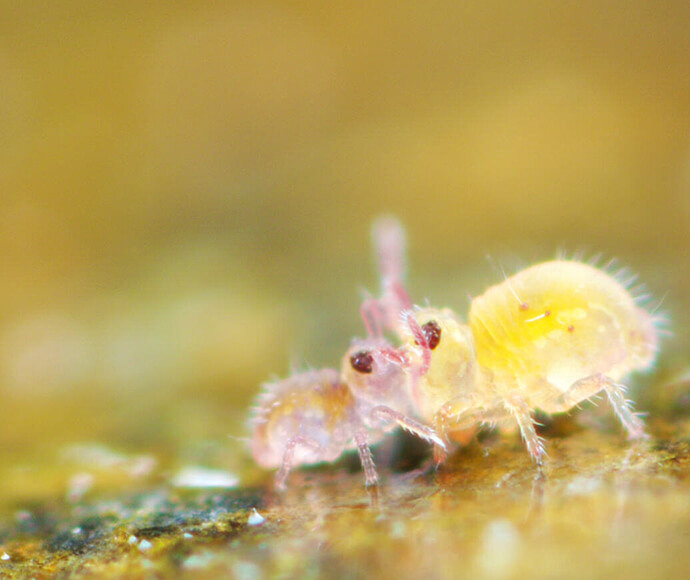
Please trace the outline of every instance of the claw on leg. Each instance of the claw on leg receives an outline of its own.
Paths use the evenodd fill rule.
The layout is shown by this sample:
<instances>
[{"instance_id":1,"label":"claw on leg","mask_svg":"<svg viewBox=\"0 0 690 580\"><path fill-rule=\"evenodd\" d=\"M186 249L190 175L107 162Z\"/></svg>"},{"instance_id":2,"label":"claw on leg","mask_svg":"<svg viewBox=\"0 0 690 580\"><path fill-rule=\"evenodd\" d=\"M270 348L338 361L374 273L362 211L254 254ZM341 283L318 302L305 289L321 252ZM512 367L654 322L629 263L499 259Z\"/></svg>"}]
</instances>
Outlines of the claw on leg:
<instances>
[{"instance_id":1,"label":"claw on leg","mask_svg":"<svg viewBox=\"0 0 690 580\"><path fill-rule=\"evenodd\" d=\"M378 478L370 448L368 444L366 431L360 428L355 435L355 439L360 459L365 475L366 481L365 483L367 487L378 484Z\"/></svg>"},{"instance_id":2,"label":"claw on leg","mask_svg":"<svg viewBox=\"0 0 690 580\"><path fill-rule=\"evenodd\" d=\"M518 395L514 394L508 396L504 403L506 408L516 420L523 440L532 458L537 465L541 467L543 463L543 458L545 454L543 439L539 437L536 431L529 407L524 400Z\"/></svg>"},{"instance_id":3,"label":"claw on leg","mask_svg":"<svg viewBox=\"0 0 690 580\"><path fill-rule=\"evenodd\" d=\"M625 398L625 389L622 385L611 382L604 387L609 400L616 414L623 425L628 432L628 438L634 440L645 439L649 438L644 429L644 423L640 417L632 411L632 405L631 401Z\"/></svg>"},{"instance_id":4,"label":"claw on leg","mask_svg":"<svg viewBox=\"0 0 690 580\"><path fill-rule=\"evenodd\" d=\"M441 447L437 445L434 445L433 452L433 459L435 470L437 471L442 463L444 463L447 457L447 452L445 447Z\"/></svg>"},{"instance_id":5,"label":"claw on leg","mask_svg":"<svg viewBox=\"0 0 690 580\"><path fill-rule=\"evenodd\" d=\"M593 396L603 390L606 394L616 415L628 433L628 439L642 439L647 438L644 427L644 423L640 417L632 411L632 402L625 397L626 386L616 383L605 375L597 374L579 380L572 384L556 401L551 412L566 411L580 402Z\"/></svg>"}]
</instances>

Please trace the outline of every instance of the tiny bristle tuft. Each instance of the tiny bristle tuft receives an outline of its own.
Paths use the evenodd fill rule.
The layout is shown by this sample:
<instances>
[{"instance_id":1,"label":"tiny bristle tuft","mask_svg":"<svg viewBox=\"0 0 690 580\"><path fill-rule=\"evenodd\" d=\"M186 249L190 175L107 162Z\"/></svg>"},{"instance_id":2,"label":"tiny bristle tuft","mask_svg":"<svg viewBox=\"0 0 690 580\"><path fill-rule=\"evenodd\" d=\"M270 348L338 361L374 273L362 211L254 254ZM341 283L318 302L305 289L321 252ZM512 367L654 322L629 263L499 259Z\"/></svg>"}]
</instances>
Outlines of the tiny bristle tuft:
<instances>
[{"instance_id":1,"label":"tiny bristle tuft","mask_svg":"<svg viewBox=\"0 0 690 580\"><path fill-rule=\"evenodd\" d=\"M665 311L660 312L653 312L651 316L651 321L658 335L672 336L673 332L670 327L671 326L671 322L669 313Z\"/></svg>"},{"instance_id":2,"label":"tiny bristle tuft","mask_svg":"<svg viewBox=\"0 0 690 580\"><path fill-rule=\"evenodd\" d=\"M579 248L572 251L568 251L560 247L557 253L557 259L564 261L569 261L587 263L596 267L596 265L601 258L600 254L588 259L585 258L587 251L583 248Z\"/></svg>"},{"instance_id":3,"label":"tiny bristle tuft","mask_svg":"<svg viewBox=\"0 0 690 580\"><path fill-rule=\"evenodd\" d=\"M583 260L584 262L593 267L599 268L602 260L603 258L603 254L601 253L597 253L592 256L586 260Z\"/></svg>"}]
</instances>

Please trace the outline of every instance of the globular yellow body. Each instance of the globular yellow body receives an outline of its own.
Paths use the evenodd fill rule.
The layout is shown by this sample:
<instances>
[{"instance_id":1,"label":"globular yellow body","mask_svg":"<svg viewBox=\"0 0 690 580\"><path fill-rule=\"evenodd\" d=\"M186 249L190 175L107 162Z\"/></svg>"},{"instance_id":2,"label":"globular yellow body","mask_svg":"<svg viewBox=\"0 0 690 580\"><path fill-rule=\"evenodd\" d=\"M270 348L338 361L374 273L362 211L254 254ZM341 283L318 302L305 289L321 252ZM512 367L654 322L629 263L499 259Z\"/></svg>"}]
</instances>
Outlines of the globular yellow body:
<instances>
[{"instance_id":1,"label":"globular yellow body","mask_svg":"<svg viewBox=\"0 0 690 580\"><path fill-rule=\"evenodd\" d=\"M652 364L657 350L657 332L651 315L639 306L625 287L612 276L590 265L575 261L558 260L535 265L503 281L472 301L467 325L462 325L453 311L417 307L406 320L409 328L399 327L405 345L421 360L425 349L432 349L427 371L411 388L419 415L443 433L472 430L482 423L508 426L517 424L532 456L539 462L544 451L530 416L531 410L540 409L548 413L564 412L600 391L607 393L617 415L632 437L644 437L643 423L631 410L624 396L624 387L616 382L632 371L645 369ZM431 347L415 338L413 328L426 329L430 324L437 327L435 344Z\"/></svg>"},{"instance_id":2,"label":"globular yellow body","mask_svg":"<svg viewBox=\"0 0 690 580\"><path fill-rule=\"evenodd\" d=\"M534 388L545 381L562 393L576 380L602 372L616 381L630 371L647 367L652 363L657 347L656 333L650 315L636 304L629 292L612 276L590 265L573 261L558 260L533 266L494 286L471 302L469 323L477 354L477 362L497 376L510 376L524 389Z\"/></svg>"},{"instance_id":3,"label":"globular yellow body","mask_svg":"<svg viewBox=\"0 0 690 580\"><path fill-rule=\"evenodd\" d=\"M657 348L657 335L650 315L637 305L625 287L609 274L585 263L560 260L542 263L526 269L490 289L472 301L469 316L469 324L476 351L477 363L500 382L507 382L506 389L519 389L526 398L545 411L551 411L550 401L558 397L578 380L602 373L616 382L631 371L647 368L653 361Z\"/></svg>"}]
</instances>

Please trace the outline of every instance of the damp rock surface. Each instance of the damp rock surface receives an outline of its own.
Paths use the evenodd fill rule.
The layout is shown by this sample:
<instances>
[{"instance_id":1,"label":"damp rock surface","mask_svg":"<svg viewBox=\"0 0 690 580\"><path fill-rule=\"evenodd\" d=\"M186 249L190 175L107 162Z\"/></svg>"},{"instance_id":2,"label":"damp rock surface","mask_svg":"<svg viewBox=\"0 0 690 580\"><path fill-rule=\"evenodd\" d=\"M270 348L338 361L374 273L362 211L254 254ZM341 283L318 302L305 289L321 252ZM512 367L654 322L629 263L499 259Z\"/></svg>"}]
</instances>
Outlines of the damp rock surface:
<instances>
[{"instance_id":1,"label":"damp rock surface","mask_svg":"<svg viewBox=\"0 0 690 580\"><path fill-rule=\"evenodd\" d=\"M0 571L3 578L335 578L353 578L373 575L383 578L568 578L622 576L629 578L656 578L680 576L690 567L687 536L690 526L690 422L682 420L674 424L675 436L630 445L618 433L581 428L567 437L546 431L549 462L540 475L519 442L510 435L491 435L456 452L439 471L412 477L408 472L381 465L382 484L376 489L364 489L362 473L350 470L347 461L292 472L286 493L274 493L268 473L253 487L179 489L168 482L139 484L138 488L90 494L76 502L63 498L44 498L4 514L0 528Z\"/></svg>"}]
</instances>

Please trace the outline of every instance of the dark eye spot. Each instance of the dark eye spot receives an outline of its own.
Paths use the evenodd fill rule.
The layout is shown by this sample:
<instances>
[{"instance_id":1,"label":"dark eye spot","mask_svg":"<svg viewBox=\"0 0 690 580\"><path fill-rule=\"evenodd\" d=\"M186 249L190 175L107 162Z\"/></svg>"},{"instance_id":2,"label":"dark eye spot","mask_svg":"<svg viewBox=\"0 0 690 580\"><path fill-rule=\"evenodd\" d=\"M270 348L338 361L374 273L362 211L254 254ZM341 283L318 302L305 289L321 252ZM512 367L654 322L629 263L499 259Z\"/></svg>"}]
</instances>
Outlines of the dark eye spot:
<instances>
[{"instance_id":1,"label":"dark eye spot","mask_svg":"<svg viewBox=\"0 0 690 580\"><path fill-rule=\"evenodd\" d=\"M436 348L440 342L441 336L441 329L439 325L436 321L432 320L424 324L421 328L424 334L424 336L429 347L432 350Z\"/></svg>"},{"instance_id":2,"label":"dark eye spot","mask_svg":"<svg viewBox=\"0 0 690 580\"><path fill-rule=\"evenodd\" d=\"M350 356L350 362L353 369L361 373L367 374L372 372L373 368L373 358L370 352L366 351L360 351Z\"/></svg>"}]
</instances>

